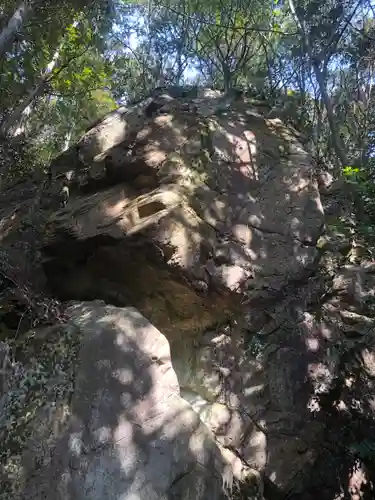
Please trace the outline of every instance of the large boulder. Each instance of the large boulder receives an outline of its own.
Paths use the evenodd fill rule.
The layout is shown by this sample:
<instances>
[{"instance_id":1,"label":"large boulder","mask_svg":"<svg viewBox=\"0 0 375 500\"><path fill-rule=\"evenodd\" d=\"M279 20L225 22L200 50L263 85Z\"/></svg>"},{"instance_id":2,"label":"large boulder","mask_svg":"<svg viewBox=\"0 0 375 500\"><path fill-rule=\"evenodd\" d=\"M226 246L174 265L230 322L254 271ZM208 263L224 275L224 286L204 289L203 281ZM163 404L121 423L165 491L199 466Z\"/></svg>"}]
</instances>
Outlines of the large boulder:
<instances>
[{"instance_id":1,"label":"large boulder","mask_svg":"<svg viewBox=\"0 0 375 500\"><path fill-rule=\"evenodd\" d=\"M40 245L50 292L64 300L91 301L98 298L117 307L84 304L71 308L67 314L85 334L72 404L74 417L58 439L54 461L46 470L56 472L52 476L37 474L25 491L40 491L43 484L49 494L62 478L86 498L91 487L100 492L106 482L103 466L115 480L107 496L111 497L122 488L125 499L145 484L146 498L186 498L203 498L197 485L206 483L205 468L199 473L196 464L214 461L209 498L219 498L223 491L215 479L225 475L228 463L237 479L256 469L285 494L300 491L316 460L322 429L307 405L312 401L310 370L322 358L311 348L311 305L322 292L313 284L320 253L316 245L324 224L323 212L310 158L295 134L278 119L264 117L265 107L248 99L235 100L217 92L199 89L196 96L174 89L161 89L147 100L127 108L119 108L91 127L80 141L51 164L52 191L62 192L60 208L47 207L43 215L49 215ZM146 319L164 334L170 345L173 367L172 371L165 339ZM182 434L181 443L171 444L172 437ZM155 469L149 467L149 457L156 457ZM179 455L192 447L192 452L182 459ZM76 443L83 452L74 457ZM134 374L122 367L124 359ZM161 362L157 349L166 351ZM10 220L14 221L12 209L7 211ZM125 445L132 451L125 457ZM151 390L151 379L158 381ZM118 380L112 375L118 369Z\"/></svg>"},{"instance_id":2,"label":"large boulder","mask_svg":"<svg viewBox=\"0 0 375 500\"><path fill-rule=\"evenodd\" d=\"M219 447L239 478L243 468L254 467L286 492L297 488L296 479L314 462L316 455L311 450L322 431L307 412L308 388L305 372L310 361L301 347L302 330L284 298L306 280L316 270L319 253L316 244L324 225L323 211L310 157L294 132L279 120L266 118L264 106L247 98L235 99L220 92L199 89L196 96L172 89L162 89L141 103L114 111L90 129L79 142L50 166L54 187L70 192L63 207L53 213L46 227L44 242L45 268L51 289L63 299L89 300L101 299L116 306L134 306L166 336L170 344L173 362L184 397L215 436ZM247 346L253 333L261 333L262 355L257 357ZM239 315L245 318L237 335L227 324ZM275 300L280 302L280 311L272 312Z\"/></svg>"},{"instance_id":3,"label":"large boulder","mask_svg":"<svg viewBox=\"0 0 375 500\"><path fill-rule=\"evenodd\" d=\"M217 500L225 498L226 487L231 487L233 480L230 464L223 458L211 432L204 426L190 405L180 397L179 384L171 363L169 346L166 338L135 309L107 306L100 302L72 304L67 311L69 325L73 325L81 337L73 391L69 403L62 408L56 401L48 401L29 425L29 434L23 453L21 465L22 474L17 485L22 491L20 498L39 500L46 498L78 500L112 498L149 500L156 499Z\"/></svg>"},{"instance_id":4,"label":"large boulder","mask_svg":"<svg viewBox=\"0 0 375 500\"><path fill-rule=\"evenodd\" d=\"M44 246L49 256L46 268L53 290L63 298L90 299L100 298L118 305L134 305L167 335L172 320L175 331L201 332L210 326L227 320L238 308L244 291L252 301L282 292L285 286L301 279L314 268L318 254L315 244L323 228L323 213L310 159L293 133L277 119L269 120L262 115L263 109L249 100L233 100L219 92L200 89L194 98L187 92L160 88L154 96L136 105L114 111L85 134L76 146L52 163L51 170L54 184L69 189L70 196L65 207L52 214L46 228Z\"/></svg>"},{"instance_id":5,"label":"large boulder","mask_svg":"<svg viewBox=\"0 0 375 500\"><path fill-rule=\"evenodd\" d=\"M279 287L300 274L316 257L314 246L323 226L323 214L316 184L312 177L312 165L309 157L292 133L278 120L267 120L248 101L227 103L221 94L193 99L175 98L166 93L127 109L121 108L114 111L88 132L71 152L55 161L51 169L56 180L62 177L73 193L65 208L52 215L46 238L46 246L55 247L69 236L80 242L103 234L119 240L145 232L160 248L169 264L177 265L194 282L205 282L207 287L212 283L233 291L256 282L253 296L257 295L262 287Z\"/></svg>"}]
</instances>

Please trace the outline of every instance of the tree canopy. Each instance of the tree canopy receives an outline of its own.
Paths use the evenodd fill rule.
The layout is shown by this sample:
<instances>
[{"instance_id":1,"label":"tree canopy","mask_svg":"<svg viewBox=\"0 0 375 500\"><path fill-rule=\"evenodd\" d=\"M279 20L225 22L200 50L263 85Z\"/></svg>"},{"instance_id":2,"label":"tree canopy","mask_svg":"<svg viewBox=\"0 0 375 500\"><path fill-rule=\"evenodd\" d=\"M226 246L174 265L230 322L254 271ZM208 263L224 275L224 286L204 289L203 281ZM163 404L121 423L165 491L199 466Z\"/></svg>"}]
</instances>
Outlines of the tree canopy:
<instances>
[{"instance_id":1,"label":"tree canopy","mask_svg":"<svg viewBox=\"0 0 375 500\"><path fill-rule=\"evenodd\" d=\"M181 0L128 1L122 0L65 0L59 3L39 0L6 0L0 9L0 131L3 137L26 140L36 155L37 164L45 164L75 141L91 122L121 103L133 102L145 97L157 86L189 84L209 86L227 91L235 87L262 97L284 109L285 119L291 122L309 137L308 147L318 163L341 175L345 168L358 169L367 180L372 176L374 141L374 107L373 74L375 39L374 8L371 0L269 0L265 2L261 0Z\"/></svg>"}]
</instances>

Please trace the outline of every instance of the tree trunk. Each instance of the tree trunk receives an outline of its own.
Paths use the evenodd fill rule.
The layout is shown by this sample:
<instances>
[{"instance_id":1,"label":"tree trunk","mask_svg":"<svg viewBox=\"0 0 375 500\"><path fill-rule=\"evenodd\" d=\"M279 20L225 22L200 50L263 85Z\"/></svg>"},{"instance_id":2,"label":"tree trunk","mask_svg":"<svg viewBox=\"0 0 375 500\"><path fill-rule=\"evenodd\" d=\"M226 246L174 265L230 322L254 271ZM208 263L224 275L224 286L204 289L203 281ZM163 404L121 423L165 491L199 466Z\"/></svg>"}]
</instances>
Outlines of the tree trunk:
<instances>
[{"instance_id":1,"label":"tree trunk","mask_svg":"<svg viewBox=\"0 0 375 500\"><path fill-rule=\"evenodd\" d=\"M0 58L4 56L9 46L14 40L18 32L21 30L25 23L32 10L31 0L24 0L18 7L9 21L7 25L0 34Z\"/></svg>"},{"instance_id":2,"label":"tree trunk","mask_svg":"<svg viewBox=\"0 0 375 500\"><path fill-rule=\"evenodd\" d=\"M303 22L298 16L293 0L288 0L289 7L301 35L303 48L310 61L311 66L312 65L326 111L330 129L333 146L336 154L340 162L342 167L348 164L347 156L344 145L339 134L334 112L332 104L327 91L325 75L325 71L320 70L319 63L314 61L312 49L309 38L309 34L307 33ZM327 67L329 59L329 54L322 63L324 68Z\"/></svg>"},{"instance_id":3,"label":"tree trunk","mask_svg":"<svg viewBox=\"0 0 375 500\"><path fill-rule=\"evenodd\" d=\"M48 66L44 69L36 86L30 91L25 99L19 103L8 118L0 125L0 136L18 135L23 132L20 128L22 120L26 113L30 114L32 105L38 97L42 96L45 91L47 83L51 80L51 74L56 67L60 58L61 51L66 40L63 39L53 56ZM78 21L74 21L73 26L74 27L78 26Z\"/></svg>"},{"instance_id":4,"label":"tree trunk","mask_svg":"<svg viewBox=\"0 0 375 500\"><path fill-rule=\"evenodd\" d=\"M181 82L183 75L184 70L183 66L182 55L182 47L180 46L178 46L177 51L177 68L176 77L175 81L177 86L179 86Z\"/></svg>"},{"instance_id":5,"label":"tree trunk","mask_svg":"<svg viewBox=\"0 0 375 500\"><path fill-rule=\"evenodd\" d=\"M43 80L39 82L37 86L29 92L28 96L22 101L18 105L13 111L9 117L1 125L0 131L0 135L3 137L11 135L15 136L19 135L23 131L18 130L22 118L36 98L41 96L44 92L46 81L44 78Z\"/></svg>"},{"instance_id":6,"label":"tree trunk","mask_svg":"<svg viewBox=\"0 0 375 500\"><path fill-rule=\"evenodd\" d=\"M222 65L223 78L224 88L224 92L227 93L229 92L232 86L232 76L229 70L228 66L226 62L223 62Z\"/></svg>"},{"instance_id":7,"label":"tree trunk","mask_svg":"<svg viewBox=\"0 0 375 500\"><path fill-rule=\"evenodd\" d=\"M70 146L72 138L73 133L72 132L72 128L74 127L71 127L66 133L64 137L64 144L61 153L62 153L68 150Z\"/></svg>"},{"instance_id":8,"label":"tree trunk","mask_svg":"<svg viewBox=\"0 0 375 500\"><path fill-rule=\"evenodd\" d=\"M332 140L333 146L337 155L340 160L342 166L348 166L348 161L344 145L339 134L337 125L331 100L328 94L325 81L324 74L316 63L313 65L315 74L317 80L324 105L326 109L328 122L329 124Z\"/></svg>"}]
</instances>

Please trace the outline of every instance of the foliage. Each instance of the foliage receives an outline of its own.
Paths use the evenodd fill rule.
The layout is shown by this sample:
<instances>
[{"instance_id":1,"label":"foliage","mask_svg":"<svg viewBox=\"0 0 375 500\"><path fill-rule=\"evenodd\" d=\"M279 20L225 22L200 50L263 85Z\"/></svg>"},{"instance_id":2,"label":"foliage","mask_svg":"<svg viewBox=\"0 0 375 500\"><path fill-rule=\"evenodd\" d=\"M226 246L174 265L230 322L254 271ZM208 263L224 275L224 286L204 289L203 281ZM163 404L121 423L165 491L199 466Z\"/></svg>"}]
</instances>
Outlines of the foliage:
<instances>
[{"instance_id":1,"label":"foliage","mask_svg":"<svg viewBox=\"0 0 375 500\"><path fill-rule=\"evenodd\" d=\"M356 456L362 459L368 459L375 460L375 442L371 440L363 440L363 441L356 443L355 443L350 447L349 452L355 456Z\"/></svg>"},{"instance_id":2,"label":"foliage","mask_svg":"<svg viewBox=\"0 0 375 500\"><path fill-rule=\"evenodd\" d=\"M29 20L13 42L12 48L0 62L0 117L7 120L25 103L16 128L32 140L37 150L40 146L43 163L77 138L94 116L93 109L97 108L99 114L113 108L116 102L140 100L158 85L192 82L223 88L238 86L245 89L252 88L267 98L283 100L285 116L291 111L293 123L310 137L313 155L321 161L336 165L336 174L340 172L340 164L366 164L374 148L372 131L374 122L372 80L374 53L374 25L371 8L365 1L353 2L310 0L280 1L240 0L203 2L199 0L157 0L153 2L66 0L60 4L48 1L42 6L37 2ZM3 20L8 19L18 4L13 0L6 0L3 9ZM40 89L30 101L29 96L39 85ZM53 61L53 70L47 72Z\"/></svg>"},{"instance_id":3,"label":"foliage","mask_svg":"<svg viewBox=\"0 0 375 500\"><path fill-rule=\"evenodd\" d=\"M36 2L27 23L23 27L22 32L18 33L12 47L0 60L0 117L2 134L18 135L22 134L31 144L37 160L40 152L42 164L67 144L66 131L62 131L61 122L65 119L65 129L71 129L72 115L78 116L78 109L86 104L89 109L87 116L88 120L73 118L73 128L68 135L75 139L83 131L89 120L99 117L93 111L96 107L98 113L104 113L115 106L113 100L103 107L103 103L111 99L110 94L104 95L103 89L107 84L110 67L104 56L105 43L103 37L111 25L112 13L109 2L73 1L68 0L60 4ZM48 142L54 145L47 155L34 146L41 143L46 150L46 128L49 136L54 136L56 140ZM64 110L56 128L52 118L56 116L56 109ZM9 2L8 15L15 9L15 2ZM94 93L98 89L102 89L102 94Z\"/></svg>"},{"instance_id":4,"label":"foliage","mask_svg":"<svg viewBox=\"0 0 375 500\"><path fill-rule=\"evenodd\" d=\"M343 171L346 181L352 188L354 195L354 207L356 214L356 231L358 236L366 241L368 246L375 247L375 228L374 224L375 218L375 193L374 174L375 162L369 162L369 164L358 167L346 166Z\"/></svg>"},{"instance_id":5,"label":"foliage","mask_svg":"<svg viewBox=\"0 0 375 500\"><path fill-rule=\"evenodd\" d=\"M43 411L56 412L61 405L67 411L74 384L75 363L79 345L79 332L71 327L62 325L48 328L43 332L48 335L48 340L38 338L32 330L26 338L12 340L8 342L0 342L0 358L2 362L3 373L7 375L7 380L3 382L7 390L0 399L1 414L0 425L0 434L3 445L0 454L0 463L3 475L0 498L4 500L18 494L22 493L22 475L18 472L23 469L19 459L19 454L31 436L35 436L35 423Z\"/></svg>"}]
</instances>

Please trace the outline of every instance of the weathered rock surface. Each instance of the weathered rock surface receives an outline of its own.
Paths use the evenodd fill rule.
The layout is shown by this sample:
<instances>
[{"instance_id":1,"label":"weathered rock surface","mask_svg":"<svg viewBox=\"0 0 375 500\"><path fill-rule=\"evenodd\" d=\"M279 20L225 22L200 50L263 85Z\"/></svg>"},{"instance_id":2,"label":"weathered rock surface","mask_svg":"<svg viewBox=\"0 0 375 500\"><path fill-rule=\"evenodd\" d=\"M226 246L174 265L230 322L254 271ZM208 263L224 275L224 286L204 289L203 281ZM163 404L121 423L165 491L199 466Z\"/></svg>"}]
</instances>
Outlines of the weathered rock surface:
<instances>
[{"instance_id":1,"label":"weathered rock surface","mask_svg":"<svg viewBox=\"0 0 375 500\"><path fill-rule=\"evenodd\" d=\"M238 339L233 331L220 331L204 336L190 359L183 358L177 354L173 361L182 389L182 395L189 401L205 423L215 433L217 440L225 447L235 451L244 463L271 478L282 491L290 491L301 486L301 473L311 466L316 458L315 445L321 437L322 427L316 423L306 409L308 390L305 375L306 363L300 350L274 345L270 352L255 356L245 344L243 339Z\"/></svg>"},{"instance_id":2,"label":"weathered rock surface","mask_svg":"<svg viewBox=\"0 0 375 500\"><path fill-rule=\"evenodd\" d=\"M128 109L120 108L90 129L77 145L53 163L50 169L56 186L62 181L70 189L70 197L65 207L52 215L46 229L44 245L50 259L45 266L52 289L65 299L91 300L99 298L118 306L134 306L165 334L170 343L173 363L184 395L216 437L222 452L228 456L237 477L243 477L241 470L256 468L286 492L295 488L297 472L313 462L312 444L318 439L320 428L311 423L303 406L307 399L306 360L299 351L299 331L292 314L282 334L280 316L271 313L275 320L253 309L258 301L281 299L286 290L307 278L316 267L318 252L315 246L323 227L323 213L310 159L294 134L277 119L268 119L263 116L264 109L249 100L235 102L218 93L201 89L196 97L184 97L167 90ZM279 329L280 337L291 341L280 345L273 339L260 360L247 348L246 330ZM214 327L227 322L238 311L252 313L238 333ZM250 308L241 304L245 293ZM202 414L198 409L200 401L205 409Z\"/></svg>"},{"instance_id":3,"label":"weathered rock surface","mask_svg":"<svg viewBox=\"0 0 375 500\"><path fill-rule=\"evenodd\" d=\"M99 302L74 304L68 308L69 323L77 327L82 338L71 402L64 415L51 409L55 422L43 427L38 420L30 439L28 452L24 457L24 492L20 497L35 500L48 498L61 499L134 499L223 499L226 482L232 483L231 468L223 458L210 431L203 425L189 404L180 397L178 381L171 363L169 346L166 338L133 308L116 308Z\"/></svg>"},{"instance_id":4,"label":"weathered rock surface","mask_svg":"<svg viewBox=\"0 0 375 500\"><path fill-rule=\"evenodd\" d=\"M346 455L348 444L340 433L350 419L363 425L362 417L372 418L375 396L371 379L374 369L373 331L375 275L372 266L349 265L346 258L348 239L329 228L317 246L325 221L311 161L293 132L277 120L264 117L265 108L249 100L231 101L220 93L199 89L196 96L161 88L153 97L130 108L120 108L91 128L78 144L52 163L51 172L55 188L63 185L71 192L65 207L50 214L41 248L45 256L44 268L51 291L62 300L102 300L119 308L83 305L69 311L83 330L96 331L95 314L103 314L103 350L109 337L124 337L124 343L101 353L101 340L86 333L72 406L74 416L59 435L68 436L77 421L85 451L67 470L69 483L84 492L87 484L99 491L104 481L98 471L101 463L116 476L115 485L133 493L147 476L148 497L179 498L183 489L188 498L198 498L190 473L196 475L202 442L208 442L204 460L216 459L215 473L221 476L229 462L236 479L252 478L261 483L254 469L284 497L307 500L305 489L317 470L324 471L328 458L320 459L324 450L331 460L336 448ZM165 335L171 350L173 370L168 356L159 364L152 356L159 343L166 349L166 340L150 326L150 338L133 339L128 319L121 333L116 334L131 305ZM107 378L110 363L133 365L135 344L146 351L132 379L124 367L116 387L107 392L113 377ZM132 466L125 456L123 444L114 444L115 435L123 432L128 448L132 444L128 430L134 423ZM7 207L8 220L3 223L5 241L18 214ZM327 477L321 474L316 497L333 500L326 491ZM98 411L86 419L84 401L87 393ZM185 463L178 458L189 443L199 443ZM209 485L215 495L223 492L215 477ZM320 181L329 208L331 189L323 189L329 180ZM148 456L156 457L161 469L149 467ZM84 319L81 307L92 307L96 312ZM170 437L182 432L183 439L172 446ZM160 384L151 391L149 381L160 377ZM143 470L130 479L134 463ZM109 315L116 316L115 326L107 328ZM105 421L101 435L99 414L103 409ZM163 412L172 416L171 422L164 422ZM116 420L120 409L127 421ZM96 447L102 435L105 447ZM170 485L182 489L171 494ZM181 410L187 421L175 416ZM153 431L153 424L166 428ZM204 470L196 482L204 481ZM166 452L162 461L158 449Z\"/></svg>"},{"instance_id":5,"label":"weathered rock surface","mask_svg":"<svg viewBox=\"0 0 375 500\"><path fill-rule=\"evenodd\" d=\"M77 241L86 241L96 236L108 235L118 240L140 233L144 234L158 246L168 264L180 268L196 286L221 286L233 292L255 283L251 295L255 297L266 287L279 289L314 263L317 254L314 245L321 232L323 215L316 183L313 179L310 158L289 130L278 120L266 120L250 102L228 103L220 93L194 99L174 98L166 92L129 109L121 108L113 112L84 136L75 148L54 162L52 169L54 179L62 179L71 188L72 194L66 207L53 215L46 234L46 245L57 249L59 242L63 247L68 235ZM147 110L152 103L155 110L151 117Z\"/></svg>"},{"instance_id":6,"label":"weathered rock surface","mask_svg":"<svg viewBox=\"0 0 375 500\"><path fill-rule=\"evenodd\" d=\"M326 488L324 498L340 498L332 492L342 491L335 481L333 471L341 478L353 476L353 466L343 464L343 457L360 442L364 448L375 437L374 418L374 314L375 273L373 264L344 265L332 275L327 274L323 259L322 266L317 275L262 309L248 314L245 330L234 326L204 334L190 358L177 354L173 361L182 387L182 394L191 404L222 445L236 452L243 462L263 473L287 496L298 499L315 498L307 496L306 485L316 484L316 491ZM371 488L370 472L368 471L366 488ZM332 469L326 466L330 459ZM357 498L352 491L350 498Z\"/></svg>"},{"instance_id":7,"label":"weathered rock surface","mask_svg":"<svg viewBox=\"0 0 375 500\"><path fill-rule=\"evenodd\" d=\"M301 279L314 268L318 254L314 246L323 225L323 215L309 157L293 134L278 120L266 120L252 101L232 102L221 93L200 89L196 98L176 97L176 92L167 89L142 103L115 111L89 131L75 147L53 162L51 169L55 185L63 180L72 193L65 208L53 213L46 228L45 247L50 257L45 266L53 291L65 299L101 299L119 306L133 305L169 338L172 352L184 350L186 343L214 324L225 322L240 306L244 290L251 301L280 293L287 284Z\"/></svg>"}]
</instances>

